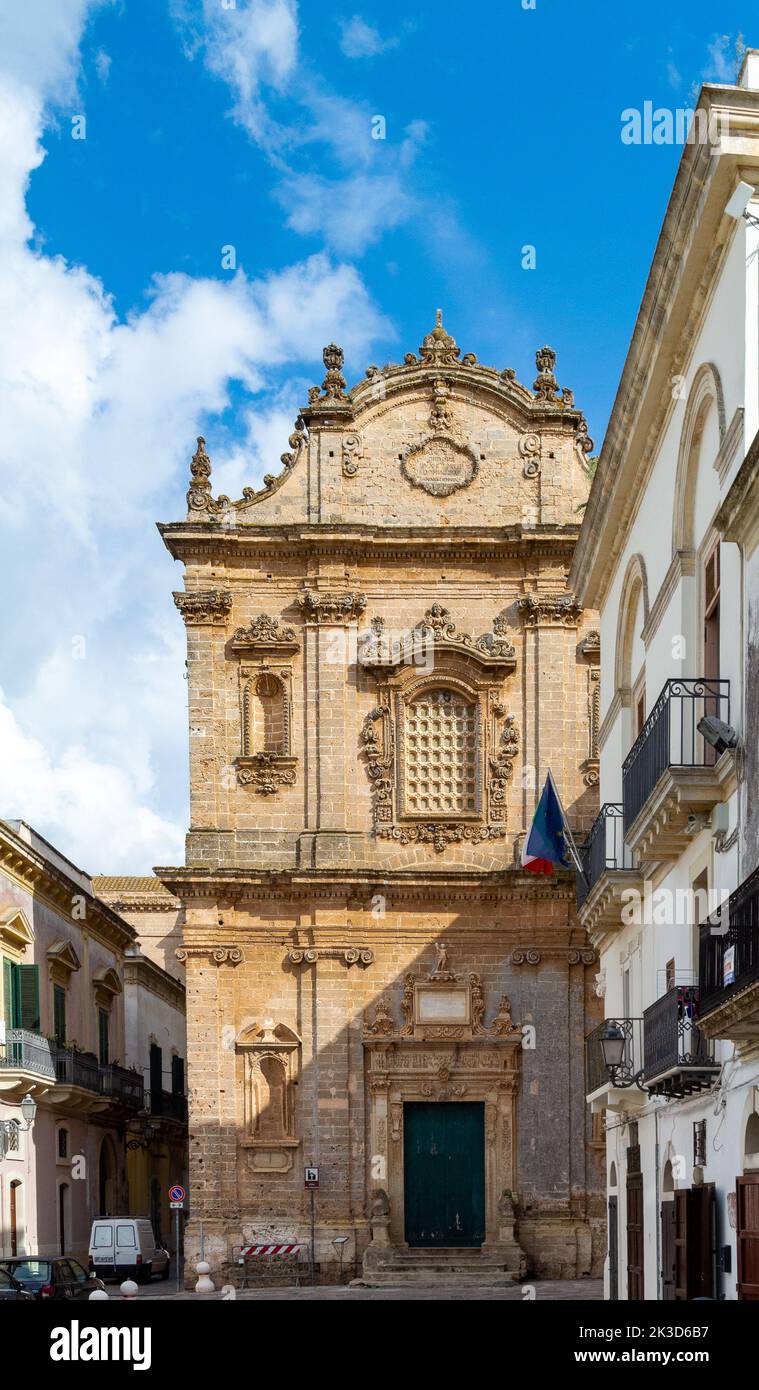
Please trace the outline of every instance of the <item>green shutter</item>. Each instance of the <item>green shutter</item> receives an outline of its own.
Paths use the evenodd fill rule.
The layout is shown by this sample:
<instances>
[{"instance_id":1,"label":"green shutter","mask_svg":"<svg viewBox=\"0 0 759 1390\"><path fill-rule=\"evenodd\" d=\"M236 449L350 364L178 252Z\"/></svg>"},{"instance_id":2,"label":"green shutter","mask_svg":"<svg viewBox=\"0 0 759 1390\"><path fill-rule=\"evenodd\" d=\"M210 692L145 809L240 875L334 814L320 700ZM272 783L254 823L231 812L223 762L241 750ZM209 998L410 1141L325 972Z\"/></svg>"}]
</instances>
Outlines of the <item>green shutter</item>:
<instances>
[{"instance_id":1,"label":"green shutter","mask_svg":"<svg viewBox=\"0 0 759 1390\"><path fill-rule=\"evenodd\" d=\"M16 967L18 982L18 1003L19 1023L15 1025L34 1032L40 1032L39 966L35 965L20 965Z\"/></svg>"},{"instance_id":2,"label":"green shutter","mask_svg":"<svg viewBox=\"0 0 759 1390\"><path fill-rule=\"evenodd\" d=\"M98 1012L99 1052L100 1065L108 1065L109 1059L109 1012L100 1008Z\"/></svg>"},{"instance_id":3,"label":"green shutter","mask_svg":"<svg viewBox=\"0 0 759 1390\"><path fill-rule=\"evenodd\" d=\"M15 1026L15 1018L16 1012L14 982L14 963L7 958L3 958L4 1018L6 1027L11 1028Z\"/></svg>"},{"instance_id":4,"label":"green shutter","mask_svg":"<svg viewBox=\"0 0 759 1390\"><path fill-rule=\"evenodd\" d=\"M57 1043L62 1046L66 1044L66 991L61 985L54 985L53 997L54 1007L54 1035Z\"/></svg>"}]
</instances>

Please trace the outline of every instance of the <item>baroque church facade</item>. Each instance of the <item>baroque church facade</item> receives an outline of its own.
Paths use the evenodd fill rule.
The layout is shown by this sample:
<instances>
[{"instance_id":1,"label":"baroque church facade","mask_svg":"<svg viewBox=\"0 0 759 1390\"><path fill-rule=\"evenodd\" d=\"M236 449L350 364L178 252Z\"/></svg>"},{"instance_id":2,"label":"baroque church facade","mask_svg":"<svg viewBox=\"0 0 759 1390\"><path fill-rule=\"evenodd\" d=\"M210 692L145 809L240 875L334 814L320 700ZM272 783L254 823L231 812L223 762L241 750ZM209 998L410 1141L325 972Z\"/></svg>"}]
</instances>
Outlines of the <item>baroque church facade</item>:
<instances>
[{"instance_id":1,"label":"baroque church facade","mask_svg":"<svg viewBox=\"0 0 759 1390\"><path fill-rule=\"evenodd\" d=\"M565 585L588 487L589 433L571 391L558 388L552 349L539 350L533 389L461 352L438 316L436 326L401 364L370 368L348 391L339 347L324 349L326 375L298 416L281 472L237 501L213 496L210 461L202 438L192 460L187 519L158 528L171 555L184 564L185 588L173 596L187 627L191 808L185 865L155 871L182 908L191 1104L189 1261L203 1248L213 1272L228 1278L239 1248L270 1241L311 1243L311 1200L303 1169L318 1167L313 1233L318 1278L335 1277L341 1240L343 1264L374 1285L436 1274L496 1283L532 1274L564 1278L599 1272L605 1251L601 1163L604 1146L585 1109L583 1039L597 1021L596 958L574 913L574 876L534 877L519 867L520 846L550 766L576 833L590 826L597 808L598 633Z\"/></svg>"}]
</instances>

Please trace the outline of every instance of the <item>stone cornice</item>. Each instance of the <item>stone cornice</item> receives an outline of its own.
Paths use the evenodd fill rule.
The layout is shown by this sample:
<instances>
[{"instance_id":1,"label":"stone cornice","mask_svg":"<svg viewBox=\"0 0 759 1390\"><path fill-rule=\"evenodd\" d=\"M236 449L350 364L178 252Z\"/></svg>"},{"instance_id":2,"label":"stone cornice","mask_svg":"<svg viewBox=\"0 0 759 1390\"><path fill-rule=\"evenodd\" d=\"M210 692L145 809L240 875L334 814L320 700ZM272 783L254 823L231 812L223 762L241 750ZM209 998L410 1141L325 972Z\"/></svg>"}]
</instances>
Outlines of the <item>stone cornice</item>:
<instances>
[{"instance_id":1,"label":"stone cornice","mask_svg":"<svg viewBox=\"0 0 759 1390\"><path fill-rule=\"evenodd\" d=\"M672 376L683 374L730 238L744 230L724 214L725 205L743 169L749 177L759 168L759 107L756 93L744 89L704 86L698 103L723 131L717 156L708 142L686 143L660 234L588 502L569 581L585 604L599 609L624 546L668 416L676 408L671 387Z\"/></svg>"},{"instance_id":2,"label":"stone cornice","mask_svg":"<svg viewBox=\"0 0 759 1390\"><path fill-rule=\"evenodd\" d=\"M155 873L175 895L184 899L262 900L292 898L321 900L358 899L363 894L368 905L378 891L390 901L416 898L421 901L464 902L491 902L495 905L520 900L574 903L574 874L560 872L546 881L517 869L486 871L477 869L463 870L449 867L436 872L414 867L394 870L369 869L321 870L267 870L177 866L156 868Z\"/></svg>"},{"instance_id":3,"label":"stone cornice","mask_svg":"<svg viewBox=\"0 0 759 1390\"><path fill-rule=\"evenodd\" d=\"M186 990L184 984L150 959L142 954L135 956L127 954L124 960L123 977L125 986L138 986L159 997L184 1013L186 1005Z\"/></svg>"},{"instance_id":4,"label":"stone cornice","mask_svg":"<svg viewBox=\"0 0 759 1390\"><path fill-rule=\"evenodd\" d=\"M85 891L80 883L69 877L4 825L0 825L0 875L5 874L22 887L43 899L70 925L73 921L83 933L96 938L112 949L121 952L135 941L137 933L109 906L93 895ZM84 905L84 915L76 918L71 917L74 903Z\"/></svg>"},{"instance_id":5,"label":"stone cornice","mask_svg":"<svg viewBox=\"0 0 759 1390\"><path fill-rule=\"evenodd\" d=\"M496 527L382 527L366 524L313 524L225 526L199 522L158 524L158 529L172 557L188 564L213 560L220 564L249 554L254 561L275 555L303 559L331 558L338 550L342 558L353 561L422 558L430 559L477 556L478 560L555 558L568 566L579 534L579 524Z\"/></svg>"}]
</instances>

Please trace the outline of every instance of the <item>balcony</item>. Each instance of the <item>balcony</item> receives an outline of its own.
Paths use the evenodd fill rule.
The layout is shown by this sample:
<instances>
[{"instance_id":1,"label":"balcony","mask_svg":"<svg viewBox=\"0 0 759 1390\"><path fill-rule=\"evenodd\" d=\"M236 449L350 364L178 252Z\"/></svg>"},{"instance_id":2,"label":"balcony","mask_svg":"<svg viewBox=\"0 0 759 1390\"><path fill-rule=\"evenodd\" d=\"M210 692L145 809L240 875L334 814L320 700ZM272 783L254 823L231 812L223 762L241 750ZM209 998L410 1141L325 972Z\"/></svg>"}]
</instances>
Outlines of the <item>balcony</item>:
<instances>
[{"instance_id":1,"label":"balcony","mask_svg":"<svg viewBox=\"0 0 759 1390\"><path fill-rule=\"evenodd\" d=\"M721 1068L714 1060L713 1045L699 1027L699 992L696 986L675 986L643 1012L643 1081L650 1094L673 1099L680 1099L702 1090L711 1088Z\"/></svg>"},{"instance_id":2,"label":"balcony","mask_svg":"<svg viewBox=\"0 0 759 1390\"><path fill-rule=\"evenodd\" d=\"M581 923L590 934L594 945L598 945L598 939L608 932L619 930L622 925L622 892L626 889L641 887L641 876L634 864L634 856L624 841L622 805L607 802L602 807L579 853L585 873L585 879L578 873L576 877L577 908Z\"/></svg>"},{"instance_id":3,"label":"balcony","mask_svg":"<svg viewBox=\"0 0 759 1390\"><path fill-rule=\"evenodd\" d=\"M46 1038L25 1029L7 1029L5 1041L0 1047L0 1092L4 1101L13 1102L30 1092L36 1097L43 1095L55 1085L56 1076L50 1041Z\"/></svg>"},{"instance_id":4,"label":"balcony","mask_svg":"<svg viewBox=\"0 0 759 1390\"><path fill-rule=\"evenodd\" d=\"M145 1093L145 1108L150 1112L151 1116L178 1121L186 1124L188 1116L187 1097L182 1093L163 1090L153 1090Z\"/></svg>"},{"instance_id":5,"label":"balcony","mask_svg":"<svg viewBox=\"0 0 759 1390\"><path fill-rule=\"evenodd\" d=\"M144 1103L144 1081L141 1073L111 1063L99 1066L100 1086L101 1094L113 1102L130 1108L141 1109Z\"/></svg>"},{"instance_id":6,"label":"balcony","mask_svg":"<svg viewBox=\"0 0 759 1390\"><path fill-rule=\"evenodd\" d=\"M729 749L719 757L696 728L703 715L711 715L730 723L729 680L703 679L669 679L623 765L623 815L625 840L641 861L656 862L678 859L696 828L707 823L710 812L731 793L735 786L734 757Z\"/></svg>"},{"instance_id":7,"label":"balcony","mask_svg":"<svg viewBox=\"0 0 759 1390\"><path fill-rule=\"evenodd\" d=\"M643 1066L642 1018L607 1018L586 1037L585 1053L586 1069L586 1100L594 1114L607 1109L614 1111L636 1111L646 1103L647 1096L634 1081ZM601 1043L604 1034L611 1026L622 1034L624 1041L621 1065L610 1075L604 1061Z\"/></svg>"},{"instance_id":8,"label":"balcony","mask_svg":"<svg viewBox=\"0 0 759 1390\"><path fill-rule=\"evenodd\" d=\"M706 1036L741 1042L759 1039L759 868L734 892L720 912L700 928L699 980L700 992L700 1025Z\"/></svg>"}]
</instances>

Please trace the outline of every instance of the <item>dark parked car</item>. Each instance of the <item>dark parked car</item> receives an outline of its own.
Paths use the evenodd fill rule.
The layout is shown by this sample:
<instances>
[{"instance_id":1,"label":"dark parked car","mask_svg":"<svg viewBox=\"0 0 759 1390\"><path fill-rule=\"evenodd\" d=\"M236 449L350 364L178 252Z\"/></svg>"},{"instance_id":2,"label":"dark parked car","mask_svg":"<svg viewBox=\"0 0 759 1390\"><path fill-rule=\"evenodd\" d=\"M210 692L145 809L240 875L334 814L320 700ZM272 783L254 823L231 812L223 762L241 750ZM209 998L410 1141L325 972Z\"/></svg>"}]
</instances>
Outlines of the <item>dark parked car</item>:
<instances>
[{"instance_id":1,"label":"dark parked car","mask_svg":"<svg viewBox=\"0 0 759 1390\"><path fill-rule=\"evenodd\" d=\"M7 1270L0 1268L0 1300L29 1300L33 1299L33 1295L22 1287Z\"/></svg>"},{"instance_id":2,"label":"dark parked car","mask_svg":"<svg viewBox=\"0 0 759 1390\"><path fill-rule=\"evenodd\" d=\"M0 1259L0 1273L5 1272L25 1291L35 1299L86 1300L94 1290L103 1288L102 1280L88 1273L79 1262L69 1257L40 1258L29 1256Z\"/></svg>"}]
</instances>

